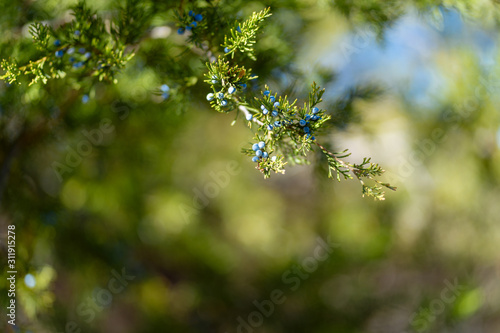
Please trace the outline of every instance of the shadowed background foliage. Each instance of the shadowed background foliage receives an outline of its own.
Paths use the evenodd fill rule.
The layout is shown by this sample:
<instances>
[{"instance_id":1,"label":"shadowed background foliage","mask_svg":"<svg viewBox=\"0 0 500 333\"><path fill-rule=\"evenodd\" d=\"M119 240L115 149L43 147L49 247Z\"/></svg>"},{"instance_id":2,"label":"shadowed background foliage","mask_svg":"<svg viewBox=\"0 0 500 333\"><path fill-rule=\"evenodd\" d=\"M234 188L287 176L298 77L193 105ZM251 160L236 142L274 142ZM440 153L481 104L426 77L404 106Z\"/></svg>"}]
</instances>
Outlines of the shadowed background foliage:
<instances>
[{"instance_id":1,"label":"shadowed background foliage","mask_svg":"<svg viewBox=\"0 0 500 333\"><path fill-rule=\"evenodd\" d=\"M33 86L0 83L0 206L1 262L7 261L6 226L16 225L17 310L16 327L7 324L7 268L0 279L1 320L6 332L406 332L497 332L500 328L500 274L498 246L500 239L500 140L498 102L498 6L495 2L473 1L249 1L145 1L145 27L135 45L136 55L118 75L116 84L106 84L70 75ZM179 7L209 10L220 19L213 33L218 34L235 21L269 5L272 13L256 43L257 62L245 62L259 77L248 93L257 93L267 82L273 90L304 100L314 80L327 89L322 107L332 113L332 128L319 139L340 150L350 148L352 162L370 156L387 170L384 178L399 187L380 203L361 197L358 183L328 181L326 165L319 152L311 156L311 166L291 167L266 181L240 149L249 146L252 135L240 122L230 127L235 115L216 114L205 100L209 87L202 82L206 57L176 32L175 12ZM21 64L37 57L27 30L30 23L41 20L57 26L70 20L71 1L8 1L0 3L0 58L16 57ZM106 19L120 1L88 1L88 5ZM320 243L335 242L331 249L323 244L325 260L314 257ZM171 87L168 99L159 96L162 83Z\"/></svg>"}]
</instances>

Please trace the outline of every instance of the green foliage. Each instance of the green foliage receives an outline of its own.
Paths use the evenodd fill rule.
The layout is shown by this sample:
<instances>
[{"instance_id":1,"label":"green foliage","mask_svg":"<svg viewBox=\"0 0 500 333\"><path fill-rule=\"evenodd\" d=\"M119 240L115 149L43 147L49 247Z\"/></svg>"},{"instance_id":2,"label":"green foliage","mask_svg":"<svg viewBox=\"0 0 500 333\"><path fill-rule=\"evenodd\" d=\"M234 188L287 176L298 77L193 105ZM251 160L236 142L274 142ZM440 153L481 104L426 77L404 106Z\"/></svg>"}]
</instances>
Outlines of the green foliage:
<instances>
[{"instance_id":1,"label":"green foliage","mask_svg":"<svg viewBox=\"0 0 500 333\"><path fill-rule=\"evenodd\" d=\"M283 174L285 164L308 164L307 155L316 145L328 157L330 176L332 170L346 178L353 178L348 172L353 173L361 182L364 195L369 195L379 199L384 199L384 193L378 185L372 186L365 185L361 178L373 179L383 173L382 169L375 164L364 161L360 165L350 164L341 160L341 156L331 153L318 143L314 134L323 131L331 117L327 112L316 107L321 101L325 90L313 83L307 104L300 107L286 95L280 96L275 92L271 92L267 85L261 96L250 99L246 96L247 86L258 77L251 74L252 70L231 62L225 58L234 59L236 52L256 61L254 47L258 32L264 20L272 15L268 8L255 12L246 20L235 24L224 38L225 55L218 58L215 62L207 63L208 71L205 82L210 84L212 90L211 105L216 111L224 113L236 111L236 120L240 114L244 114L248 127L256 126L254 140L266 142L266 158L259 157L257 167L268 179L272 171ZM34 62L30 60L27 65L19 67L16 60L2 62L2 67L6 72L3 78L11 82L19 82L23 76L31 79L30 85L40 81L46 85L48 79L60 78L70 74L80 78L95 77L100 81L116 82L115 74L132 58L133 52L125 52L127 44L137 43L149 23L152 14L151 7L136 0L128 0L125 5L120 6L111 28L107 29L103 20L82 1L73 7L74 20L55 29L43 24L37 23L31 25L30 31L36 46L45 55ZM189 41L195 43L206 31L208 25L200 20L194 20L195 12L186 10L184 14L177 13L178 25L191 28L192 34ZM254 154L253 150L243 149L244 153L250 156ZM188 79L185 85L190 86L196 84L197 78L191 83ZM375 180L379 184L394 190L395 188ZM331 109L330 114L336 111Z\"/></svg>"},{"instance_id":2,"label":"green foliage","mask_svg":"<svg viewBox=\"0 0 500 333\"><path fill-rule=\"evenodd\" d=\"M257 77L250 77L250 71L224 60L220 57L214 64L207 63L208 70L206 83L210 83L213 93L206 97L211 101L211 106L218 112L229 112L237 110L236 119L242 112L245 117L247 126L251 129L253 123L257 125L253 142L264 142L266 157L256 156L256 149L244 148L242 152L257 161L257 169L264 174L265 179L270 177L272 170L276 173L285 173L284 164L308 164L307 155L312 149L313 145L317 146L327 157L329 168L329 177L332 178L332 171L336 172L339 182L341 173L345 179L353 179L351 172L361 183L363 196L371 196L379 200L384 200L384 192L381 185L392 190L397 189L393 186L375 179L385 171L376 164L365 158L361 164L351 164L341 159L350 155L344 152L340 154L332 153L318 143L314 133L321 131L331 118L327 112L316 107L321 102L325 90L313 83L307 104L302 107L296 105L297 100L291 101L287 95L280 96L266 85L265 89L260 98L256 97L248 102L244 96L246 84ZM241 25L241 33L234 28L230 30L231 36L225 38L226 42L224 46L230 50L225 56L233 58L235 50L248 55L250 59L255 59L252 46L260 24L266 17L270 16L269 8L258 13L253 13L251 17ZM375 185L366 185L363 178L374 180ZM233 87L234 92L229 91Z\"/></svg>"},{"instance_id":3,"label":"green foliage","mask_svg":"<svg viewBox=\"0 0 500 333\"><path fill-rule=\"evenodd\" d=\"M434 25L437 29L441 30L443 23L443 12L450 10L458 10L462 16L473 19L480 20L485 24L493 26L498 26L500 19L500 11L495 1L491 2L486 1L468 0L452 0L448 1L434 0L389 0L385 1L369 0L337 0L331 2L333 7L356 24L369 24L375 27L379 34L379 40L383 41L382 36L386 29L390 28L398 19L410 11L417 11L425 17L428 22Z\"/></svg>"},{"instance_id":4,"label":"green foliage","mask_svg":"<svg viewBox=\"0 0 500 333\"><path fill-rule=\"evenodd\" d=\"M8 225L16 226L16 327L7 324L8 316L0 318L1 332L106 332L115 328L133 332L338 332L481 331L485 326L495 331L499 301L484 294L498 294L498 275L490 263L498 261L500 161L497 100L498 78L489 64L494 48L487 47L486 57L477 50L494 30L481 29L498 14L498 6L489 1L398 1L394 8L382 0L325 1L283 0L271 2L273 15L261 23L253 50L256 62L237 50L231 55L222 53L225 35L265 5L261 2L236 0L126 1L107 0L88 2L94 16L78 20L67 14L67 1L0 1L0 57L17 81L0 81L0 241L4 242ZM49 59L60 47L79 44L73 33L99 17L106 24L91 39L109 40L135 56L113 74L113 79L100 81L85 66L77 70ZM331 71L331 44L353 37L360 52L352 62L377 70L372 80L362 77L351 87L353 76ZM409 28L389 45L399 51L385 77L387 62L368 56L381 50L355 32L379 18L381 31L396 21L395 29ZM482 17L472 26L442 33L428 25L428 13L442 13L456 5L455 16ZM371 161L376 158L387 171L383 176L399 190L382 204L360 199L357 180L361 181L363 194L381 198L381 167ZM405 63L407 54L413 55L409 72L420 74L394 89L382 89L380 81L394 85L392 73ZM316 107L323 118L309 123L316 139L308 138L299 122ZM196 28L179 36L175 30L189 22L189 10L204 15ZM121 290L111 271L123 268L136 278ZM410 48L415 26L423 25L421 38L433 43L419 43L417 58ZM424 107L408 96L415 86L425 86ZM227 106L206 102L206 94L223 91ZM7 309L9 282L0 280L0 306ZM251 145L262 142L269 157L250 162L256 154ZM292 122L270 132L265 125L273 125L278 118ZM32 62L33 71L44 71L26 76L18 70ZM279 116L263 115L261 105L272 112L279 101ZM32 289L22 280L29 273L37 283ZM0 263L7 258L7 246L0 246ZM328 171L333 179L355 179L338 183L326 180ZM314 163L315 167L291 168L293 164ZM348 15L333 4L353 7ZM273 180L265 181L252 168L258 169ZM61 166L62 180L58 179L53 165ZM417 11L398 22L398 15ZM49 55L41 70L37 61ZM220 75L221 80L212 85L212 75ZM331 248L323 246L331 241L341 245ZM99 42L85 41L86 49ZM33 39L26 35L32 23Z\"/></svg>"},{"instance_id":5,"label":"green foliage","mask_svg":"<svg viewBox=\"0 0 500 333\"><path fill-rule=\"evenodd\" d=\"M35 44L40 51L43 51L47 49L49 44L50 38L51 35L55 35L53 29L47 25L43 24L44 23L35 22L29 27L29 31L33 39L34 44Z\"/></svg>"},{"instance_id":6,"label":"green foliage","mask_svg":"<svg viewBox=\"0 0 500 333\"><path fill-rule=\"evenodd\" d=\"M318 144L319 147L326 157L327 157L329 169L329 178L336 178L339 182L341 179L341 174L344 179L353 179L352 174L357 178L362 186L362 190L363 196L371 196L378 200L384 200L385 191L383 191L383 186L394 191L398 188L386 183L382 182L374 178L381 176L385 171L377 164L370 162L372 158L364 158L361 164L355 164L344 161L343 159L351 155L347 149L339 153L331 152L322 146ZM376 184L373 185L367 185L363 179L364 178L371 180Z\"/></svg>"},{"instance_id":7,"label":"green foliage","mask_svg":"<svg viewBox=\"0 0 500 333\"><path fill-rule=\"evenodd\" d=\"M404 13L403 7L406 5L399 0L378 1L366 0L358 0L354 1L346 0L342 0L338 1L334 1L333 6L343 14L354 21L366 22L375 26L380 34L397 19Z\"/></svg>"},{"instance_id":8,"label":"green foliage","mask_svg":"<svg viewBox=\"0 0 500 333\"><path fill-rule=\"evenodd\" d=\"M19 66L16 60L2 61L2 67L6 72L0 79L6 79L11 83L16 82L20 84L23 79L29 80L29 85L39 82L46 84L48 79L56 79L69 75L82 79L86 77L94 77L99 81L116 82L115 76L133 56L133 52L126 51L126 43L134 41L144 25L144 12L136 9L138 2L129 0L131 4L121 9L119 23L109 31L102 18L98 17L95 12L88 8L84 1L80 2L72 8L74 17L72 21L55 29L40 23L35 23L30 26L30 32L36 46L42 53L40 58L34 61L30 60L25 66ZM135 16L131 17L131 6ZM128 22L122 22L124 18Z\"/></svg>"},{"instance_id":9,"label":"green foliage","mask_svg":"<svg viewBox=\"0 0 500 333\"><path fill-rule=\"evenodd\" d=\"M236 23L234 27L230 29L230 36L226 35L224 39L224 43L222 46L229 52L225 52L233 57L237 51L246 55L251 59L256 60L253 47L256 42L256 37L262 22L271 15L269 7L259 12L254 12L250 18L241 23Z\"/></svg>"},{"instance_id":10,"label":"green foliage","mask_svg":"<svg viewBox=\"0 0 500 333\"><path fill-rule=\"evenodd\" d=\"M15 59L11 61L5 60L7 59L2 59L1 66L6 72L6 73L3 77L2 75L2 79L5 79L8 83L12 83L16 81L17 80L15 79L21 75L21 70L18 65Z\"/></svg>"},{"instance_id":11,"label":"green foliage","mask_svg":"<svg viewBox=\"0 0 500 333\"><path fill-rule=\"evenodd\" d=\"M251 69L245 69L245 67L236 65L232 66L230 64L224 57L219 57L216 62L206 64L208 71L205 82L210 84L211 88L214 93L222 93L225 99L215 98L211 101L211 106L219 112L229 112L236 109L240 103L245 103L245 98L242 92L249 81L257 78L257 76L252 76ZM229 88L237 89L235 93L229 93ZM221 105L224 99L228 102L226 106Z\"/></svg>"},{"instance_id":12,"label":"green foliage","mask_svg":"<svg viewBox=\"0 0 500 333\"><path fill-rule=\"evenodd\" d=\"M121 43L125 45L138 43L141 38L143 37L146 30L149 26L153 15L153 8L149 3L139 0L126 0L124 4L119 4L117 9L118 13L113 21L114 23L111 28L113 31L112 37L120 39Z\"/></svg>"}]
</instances>

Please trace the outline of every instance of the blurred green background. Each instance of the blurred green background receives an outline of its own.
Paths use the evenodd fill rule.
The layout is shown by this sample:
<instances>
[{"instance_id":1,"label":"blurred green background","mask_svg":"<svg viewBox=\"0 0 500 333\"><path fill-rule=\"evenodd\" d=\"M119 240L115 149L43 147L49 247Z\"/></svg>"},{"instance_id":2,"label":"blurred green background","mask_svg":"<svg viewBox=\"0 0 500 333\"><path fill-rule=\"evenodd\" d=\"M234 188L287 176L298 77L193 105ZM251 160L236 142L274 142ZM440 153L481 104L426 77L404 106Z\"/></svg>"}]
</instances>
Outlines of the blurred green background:
<instances>
[{"instance_id":1,"label":"blurred green background","mask_svg":"<svg viewBox=\"0 0 500 333\"><path fill-rule=\"evenodd\" d=\"M177 35L173 17L176 2L150 2L156 8L150 30L137 49L137 54L119 76L116 86L68 77L29 87L0 83L1 187L0 227L2 264L7 261L6 226L16 225L17 308L16 327L7 324L8 287L6 263L0 280L1 322L5 332L390 332L498 332L500 328L500 159L498 47L498 6L494 2L456 1L437 6L435 1L293 1L214 2L230 22L270 5L273 13L257 42L257 62L248 64L259 77L251 93L257 93L265 82L274 90L305 100L312 80L327 88L322 108L332 112L334 129L318 139L338 149L349 148L355 162L368 155L387 170L384 179L399 187L381 203L361 197L359 185L353 181L334 182L326 178L326 163L317 151L309 166L289 167L286 173L266 181L240 149L249 145L253 134L240 122L230 127L235 115L215 114L204 98L210 88L202 81L204 62L198 49L187 47L185 36ZM74 1L4 1L0 6L1 58L31 59L33 52L27 29L29 23L42 20L58 25L71 18L67 9ZM113 1L88 1L104 17L112 11ZM170 97L164 101L158 94L162 83L171 86ZM201 1L185 3L202 9L208 4ZM91 97L87 103L81 102L83 93Z\"/></svg>"}]
</instances>

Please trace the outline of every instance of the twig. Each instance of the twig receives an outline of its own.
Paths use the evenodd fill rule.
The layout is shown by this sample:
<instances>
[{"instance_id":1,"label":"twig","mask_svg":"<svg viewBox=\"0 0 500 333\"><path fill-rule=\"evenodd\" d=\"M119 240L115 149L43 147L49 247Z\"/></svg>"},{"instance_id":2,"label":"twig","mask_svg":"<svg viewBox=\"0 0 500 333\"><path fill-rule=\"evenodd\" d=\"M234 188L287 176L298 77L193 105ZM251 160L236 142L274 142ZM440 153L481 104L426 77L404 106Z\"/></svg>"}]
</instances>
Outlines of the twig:
<instances>
[{"instance_id":1,"label":"twig","mask_svg":"<svg viewBox=\"0 0 500 333\"><path fill-rule=\"evenodd\" d=\"M314 143L324 152L333 158L340 164L344 167L348 169L354 174L355 174L358 179L359 179L359 177L356 171L358 170L346 162L345 162L340 159L334 154L329 151L324 147L322 145L315 141Z\"/></svg>"},{"instance_id":2,"label":"twig","mask_svg":"<svg viewBox=\"0 0 500 333\"><path fill-rule=\"evenodd\" d=\"M245 106L241 105L238 106L238 107L245 115L245 117L252 115L253 116L247 109ZM262 122L257 119L253 118L251 119L256 123L261 126L264 125Z\"/></svg>"}]
</instances>

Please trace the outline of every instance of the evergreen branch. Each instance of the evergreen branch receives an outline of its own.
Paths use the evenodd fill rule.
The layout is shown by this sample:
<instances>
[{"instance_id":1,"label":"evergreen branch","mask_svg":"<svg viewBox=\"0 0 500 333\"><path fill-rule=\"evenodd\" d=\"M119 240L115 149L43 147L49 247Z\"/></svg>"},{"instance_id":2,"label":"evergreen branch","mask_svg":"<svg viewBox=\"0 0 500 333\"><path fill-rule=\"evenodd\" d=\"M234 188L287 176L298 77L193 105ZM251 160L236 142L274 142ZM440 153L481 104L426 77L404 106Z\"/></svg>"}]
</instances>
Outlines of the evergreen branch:
<instances>
[{"instance_id":1,"label":"evergreen branch","mask_svg":"<svg viewBox=\"0 0 500 333\"><path fill-rule=\"evenodd\" d=\"M113 37L120 39L123 44L127 45L136 43L141 38L148 27L153 15L153 12L146 2L139 0L127 0L124 6L120 6L118 12L114 20L114 30Z\"/></svg>"},{"instance_id":2,"label":"evergreen branch","mask_svg":"<svg viewBox=\"0 0 500 333\"><path fill-rule=\"evenodd\" d=\"M383 186L393 190L397 188L375 179L385 171L378 164L372 163L370 158L364 158L361 164L351 164L342 159L350 155L346 150L340 153L333 153L317 142L314 134L325 128L331 116L319 108L325 90L313 83L306 103L300 106L286 95L280 96L266 85L260 97L247 98L247 85L257 77L252 75L252 70L231 62L237 50L255 61L254 48L257 34L263 21L272 14L268 8L254 14L240 24L236 24L224 38L225 55L212 62L205 63L208 69L205 81L213 90L206 97L215 110L222 113L236 112L234 123L242 113L248 127L254 126L254 144L243 152L249 155L267 179L273 173L284 173L285 164L308 164L307 157L314 144L320 148L327 158L329 167L329 177L352 179L354 175L362 184L363 194L384 200ZM21 67L16 60L3 60L1 64L6 73L0 77L11 83L24 76L32 79L30 84L64 76L69 72L73 72L81 77L87 76L114 82L114 76L131 58L134 54L125 52L127 45L137 42L149 23L152 11L138 0L127 0L112 24L108 25L81 1L73 7L74 20L55 30L38 22L29 27L35 44L45 52L40 58ZM192 32L187 41L202 47L202 37L208 24L203 19L207 9L201 13L190 10L187 14L178 13L178 20L184 25L177 31L182 34L186 28ZM193 85L197 79L186 81L184 88ZM367 178L376 184L371 186L364 184ZM168 85L161 95L168 94ZM207 46L205 52L211 52Z\"/></svg>"},{"instance_id":3,"label":"evergreen branch","mask_svg":"<svg viewBox=\"0 0 500 333\"><path fill-rule=\"evenodd\" d=\"M253 118L253 114L250 113L247 108L243 105L239 105L238 108L240 110L245 114L246 119L250 119L249 118L254 122L261 126L264 124L259 120L255 118Z\"/></svg>"},{"instance_id":4,"label":"evergreen branch","mask_svg":"<svg viewBox=\"0 0 500 333\"><path fill-rule=\"evenodd\" d=\"M385 200L384 196L385 192L382 190L382 186L394 191L398 189L388 183L384 183L374 178L374 177L382 175L385 171L377 164L371 162L371 158L364 158L362 164L351 164L340 159L348 156L351 154L345 154L347 150L343 151L342 155L331 152L319 143L315 142L315 143L327 157L329 166L329 178L333 178L332 171L336 172L336 179L340 182L340 174L346 179L353 179L350 173L354 174L362 186L362 190L363 196L371 196L379 200ZM374 181L377 185L370 186L365 184L363 177Z\"/></svg>"},{"instance_id":5,"label":"evergreen branch","mask_svg":"<svg viewBox=\"0 0 500 333\"><path fill-rule=\"evenodd\" d=\"M341 159L350 155L346 150L340 153L332 153L316 141L313 133L322 128L331 117L316 106L321 103L325 89L321 89L314 81L312 85L307 104L302 107L297 107L295 99L292 103L287 96L279 96L266 86L261 98L256 98L249 104L245 98L244 89L250 77L250 70L231 63L220 56L217 62L207 63L208 72L206 82L210 84L213 92L208 94L207 98L216 111L226 113L237 110L234 124L241 110L245 116L249 128L254 122L259 126L254 138L255 142L251 148L243 149L243 153L252 157L253 162L257 162L257 169L263 173L265 178L270 177L271 171L278 173L284 173L285 159L294 164L304 164L308 163L306 156L312 150L311 145L316 144L326 156L329 164L329 177L334 178L332 171L336 173L336 179L340 181L341 176L345 179L353 179L353 174L362 185L363 196L372 196L376 199L385 200L381 185L395 191L391 185L378 181L374 177L379 176L384 172L378 164L370 163L370 159L365 158L361 164L351 164ZM226 53L234 57L234 52L243 38L239 39L237 33L244 37L245 28L257 32L253 24L259 22L269 14L266 10L258 14L253 14L251 18L244 23L242 29L237 31L231 30L231 37L226 37ZM376 185L370 186L365 184L364 177L374 181ZM253 55L250 49L244 49L239 51ZM270 156L275 153L282 153L277 155ZM247 109L251 107L252 112Z\"/></svg>"},{"instance_id":6,"label":"evergreen branch","mask_svg":"<svg viewBox=\"0 0 500 333\"><path fill-rule=\"evenodd\" d=\"M225 36L223 47L225 53L233 58L236 51L246 54L251 60L256 60L253 47L256 42L256 36L260 27L260 24L268 17L272 15L269 7L257 13L254 12L250 18L235 27L230 29L230 36Z\"/></svg>"},{"instance_id":7,"label":"evergreen branch","mask_svg":"<svg viewBox=\"0 0 500 333\"><path fill-rule=\"evenodd\" d=\"M265 178L270 177L271 171L278 173L284 173L285 159L294 164L304 164L308 163L306 156L312 149L311 144L316 144L327 157L329 165L329 177L333 178L332 172L336 172L336 177L339 182L341 176L345 179L353 179L352 173L361 182L363 196L370 196L383 201L384 195L381 185L393 190L394 188L373 178L381 175L384 171L376 164L370 163L370 159L365 158L361 164L350 164L341 159L350 155L346 150L341 153L332 153L316 141L313 134L322 127L331 117L316 106L321 102L325 90L313 83L309 94L308 103L301 107L296 106L296 100L290 101L287 96L279 96L266 86L261 98L255 97L253 101L247 102L244 95L247 81L253 79L248 70L219 57L217 61L207 64L208 71L206 81L211 87L213 92L206 95L215 111L227 113L236 110L235 124L240 110L244 113L249 128L254 122L259 126L254 138L255 142L251 148L243 149L243 153L252 157L252 161L257 162L257 169L263 173ZM259 13L255 13L236 30L231 29L231 36L225 38L225 53L233 58L235 50L245 53L254 58L251 46L255 43L254 39L258 28L258 24L266 17L270 15L267 9ZM374 180L376 185L370 186L364 183L364 178Z\"/></svg>"},{"instance_id":8,"label":"evergreen branch","mask_svg":"<svg viewBox=\"0 0 500 333\"><path fill-rule=\"evenodd\" d=\"M25 65L19 67L16 60L3 60L1 65L5 72L0 78L11 83L18 81L23 77L30 78L30 85L40 81L45 84L49 79L56 79L71 73L81 77L97 77L99 81L116 82L115 74L133 57L133 53L125 53L126 42L131 42L137 35L133 34L130 29L139 30L139 26L144 27L145 21L141 18L144 13L136 10L134 18L130 7L138 1L128 0L127 5L119 13L119 18L126 19L128 23L123 23L115 28L107 29L105 22L86 6L84 1L81 1L72 8L74 19L69 23L62 25L56 30L46 25L39 23L32 24L29 29L36 47L46 53L36 60L31 60Z\"/></svg>"}]
</instances>

